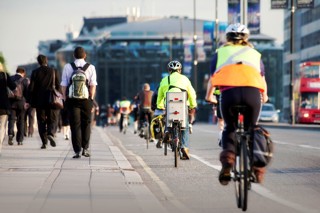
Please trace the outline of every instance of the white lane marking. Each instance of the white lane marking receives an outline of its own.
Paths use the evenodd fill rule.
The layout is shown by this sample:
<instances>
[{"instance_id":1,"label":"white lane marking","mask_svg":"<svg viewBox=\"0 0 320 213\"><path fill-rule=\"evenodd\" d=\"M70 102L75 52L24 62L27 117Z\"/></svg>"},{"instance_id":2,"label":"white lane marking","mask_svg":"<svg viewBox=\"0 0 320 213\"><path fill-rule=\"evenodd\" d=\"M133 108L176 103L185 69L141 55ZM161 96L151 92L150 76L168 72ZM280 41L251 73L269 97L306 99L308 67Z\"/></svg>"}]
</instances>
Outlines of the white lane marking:
<instances>
[{"instance_id":1,"label":"white lane marking","mask_svg":"<svg viewBox=\"0 0 320 213\"><path fill-rule=\"evenodd\" d=\"M310 146L312 145L297 144L293 144L286 142L275 140L273 140L274 143L283 145L287 145L291 146L304 148L311 149L315 149L320 150L320 147ZM207 133L218 134L218 130L215 129L209 130L197 128L196 131L207 132Z\"/></svg>"},{"instance_id":2,"label":"white lane marking","mask_svg":"<svg viewBox=\"0 0 320 213\"><path fill-rule=\"evenodd\" d=\"M258 194L259 194L264 197L268 198L273 201L289 207L299 211L302 212L308 212L312 213L313 212L318 212L318 210L312 209L307 208L300 205L296 203L291 202L280 197L273 193L269 190L262 186L258 184L252 184L253 186L251 190L252 190ZM221 166L219 165L214 165L198 156L193 154L190 154L191 157L212 168L219 171L221 170Z\"/></svg>"},{"instance_id":3,"label":"white lane marking","mask_svg":"<svg viewBox=\"0 0 320 213\"><path fill-rule=\"evenodd\" d=\"M285 142L274 140L272 141L276 144L286 145L296 147L298 147L310 149L316 149L320 150L320 147L310 146L312 145L297 144L293 144Z\"/></svg>"}]
</instances>

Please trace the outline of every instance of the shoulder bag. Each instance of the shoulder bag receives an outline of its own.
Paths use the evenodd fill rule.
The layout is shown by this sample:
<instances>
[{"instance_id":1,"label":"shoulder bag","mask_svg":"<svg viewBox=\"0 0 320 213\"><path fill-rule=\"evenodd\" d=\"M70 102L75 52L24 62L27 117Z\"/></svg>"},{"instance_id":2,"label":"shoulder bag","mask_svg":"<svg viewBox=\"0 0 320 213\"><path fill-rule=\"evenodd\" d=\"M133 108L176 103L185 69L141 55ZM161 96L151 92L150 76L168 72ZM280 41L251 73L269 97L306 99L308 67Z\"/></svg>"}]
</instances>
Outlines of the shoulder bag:
<instances>
[{"instance_id":1,"label":"shoulder bag","mask_svg":"<svg viewBox=\"0 0 320 213\"><path fill-rule=\"evenodd\" d=\"M64 107L63 100L63 96L60 91L58 91L55 87L55 70L53 70L53 80L52 91L50 91L49 102L50 105L52 109L63 109Z\"/></svg>"}]
</instances>

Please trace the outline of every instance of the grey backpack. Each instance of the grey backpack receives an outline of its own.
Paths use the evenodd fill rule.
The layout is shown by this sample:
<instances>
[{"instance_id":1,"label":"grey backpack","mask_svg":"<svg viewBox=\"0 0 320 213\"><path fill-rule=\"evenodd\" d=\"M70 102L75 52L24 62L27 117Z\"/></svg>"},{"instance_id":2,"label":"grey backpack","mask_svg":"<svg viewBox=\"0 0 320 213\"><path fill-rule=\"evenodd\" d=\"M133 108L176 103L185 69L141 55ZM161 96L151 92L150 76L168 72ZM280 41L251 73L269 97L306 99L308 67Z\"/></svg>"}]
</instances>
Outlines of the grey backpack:
<instances>
[{"instance_id":1,"label":"grey backpack","mask_svg":"<svg viewBox=\"0 0 320 213\"><path fill-rule=\"evenodd\" d=\"M71 63L71 65L74 71L73 72L71 76L68 93L68 97L70 98L77 99L88 99L89 97L89 87L88 80L85 74L85 72L90 65L91 64L87 63L82 67L76 67L75 63Z\"/></svg>"}]
</instances>

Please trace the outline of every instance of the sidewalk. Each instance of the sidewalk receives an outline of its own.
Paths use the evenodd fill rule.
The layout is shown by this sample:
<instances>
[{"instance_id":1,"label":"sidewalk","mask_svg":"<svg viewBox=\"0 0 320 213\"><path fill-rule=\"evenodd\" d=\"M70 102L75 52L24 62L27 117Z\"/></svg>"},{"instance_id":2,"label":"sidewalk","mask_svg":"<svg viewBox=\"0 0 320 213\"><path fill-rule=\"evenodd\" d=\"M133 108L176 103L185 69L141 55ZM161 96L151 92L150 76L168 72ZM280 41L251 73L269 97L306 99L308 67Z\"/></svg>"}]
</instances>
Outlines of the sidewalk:
<instances>
[{"instance_id":1,"label":"sidewalk","mask_svg":"<svg viewBox=\"0 0 320 213\"><path fill-rule=\"evenodd\" d=\"M73 159L72 156L74 155L70 141L64 140L62 133L58 133L56 138L57 146L53 147L48 146L46 150L40 150L41 143L40 138L36 132L32 138L25 138L24 146L18 146L16 142L13 146L9 146L6 137L3 145L2 154L0 158L0 204L1 212L6 213L36 213L40 212L47 213L62 213L66 212L70 213L111 212L109 213L119 212L123 213L128 212L132 213L145 212L167 212L164 208L145 185L140 176L134 169L118 147L115 146L104 131L104 130L98 127L94 127L92 131L90 148L92 157L88 158Z\"/></svg>"}]
</instances>

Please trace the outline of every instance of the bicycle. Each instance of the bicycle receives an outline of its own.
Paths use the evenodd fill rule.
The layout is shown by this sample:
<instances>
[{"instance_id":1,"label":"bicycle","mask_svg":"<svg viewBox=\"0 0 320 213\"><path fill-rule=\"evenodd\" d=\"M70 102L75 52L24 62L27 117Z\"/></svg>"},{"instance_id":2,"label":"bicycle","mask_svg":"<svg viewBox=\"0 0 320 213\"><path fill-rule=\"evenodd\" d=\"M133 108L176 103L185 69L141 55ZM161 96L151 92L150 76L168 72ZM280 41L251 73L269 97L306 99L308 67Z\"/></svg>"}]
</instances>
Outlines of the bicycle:
<instances>
[{"instance_id":1,"label":"bicycle","mask_svg":"<svg viewBox=\"0 0 320 213\"><path fill-rule=\"evenodd\" d=\"M181 130L186 127L187 123L188 108L186 104L187 97L186 96L186 92L167 92L166 96L166 121L167 135L168 141L171 146L172 150L174 153L174 166L177 167L178 165L178 157L182 158L183 153L182 155L181 149L182 145L182 134ZM165 151L166 149L168 144L168 142L165 146Z\"/></svg>"},{"instance_id":2,"label":"bicycle","mask_svg":"<svg viewBox=\"0 0 320 213\"><path fill-rule=\"evenodd\" d=\"M143 137L146 141L146 145L147 149L149 148L150 138L151 140L150 131L149 122L148 115L146 112L144 116L145 116L145 117L141 127L141 132Z\"/></svg>"},{"instance_id":3,"label":"bicycle","mask_svg":"<svg viewBox=\"0 0 320 213\"><path fill-rule=\"evenodd\" d=\"M235 183L235 188L237 204L238 208L240 208L244 211L248 210L247 209L248 201L248 191L251 187L251 182L254 182L254 179L252 169L252 145L250 139L251 131L245 128L244 123L244 113L246 109L246 106L239 105L232 107L238 115L236 132L235 157L235 161L232 170L233 176L232 178Z\"/></svg>"}]
</instances>

